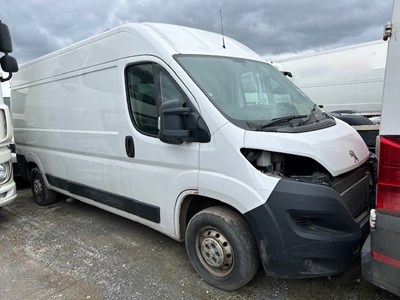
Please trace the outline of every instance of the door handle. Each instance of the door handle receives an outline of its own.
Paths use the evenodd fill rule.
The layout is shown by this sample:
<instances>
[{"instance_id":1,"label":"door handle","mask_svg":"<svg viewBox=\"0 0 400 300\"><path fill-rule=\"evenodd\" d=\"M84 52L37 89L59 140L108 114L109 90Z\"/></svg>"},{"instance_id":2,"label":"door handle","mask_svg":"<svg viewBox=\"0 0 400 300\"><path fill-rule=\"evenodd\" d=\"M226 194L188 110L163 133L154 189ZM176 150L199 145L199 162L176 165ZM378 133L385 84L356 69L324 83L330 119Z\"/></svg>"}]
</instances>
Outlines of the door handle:
<instances>
[{"instance_id":1,"label":"door handle","mask_svg":"<svg viewBox=\"0 0 400 300\"><path fill-rule=\"evenodd\" d=\"M135 152L134 141L132 136L126 136L125 141L125 145L126 153L128 157L133 157L135 156Z\"/></svg>"}]
</instances>

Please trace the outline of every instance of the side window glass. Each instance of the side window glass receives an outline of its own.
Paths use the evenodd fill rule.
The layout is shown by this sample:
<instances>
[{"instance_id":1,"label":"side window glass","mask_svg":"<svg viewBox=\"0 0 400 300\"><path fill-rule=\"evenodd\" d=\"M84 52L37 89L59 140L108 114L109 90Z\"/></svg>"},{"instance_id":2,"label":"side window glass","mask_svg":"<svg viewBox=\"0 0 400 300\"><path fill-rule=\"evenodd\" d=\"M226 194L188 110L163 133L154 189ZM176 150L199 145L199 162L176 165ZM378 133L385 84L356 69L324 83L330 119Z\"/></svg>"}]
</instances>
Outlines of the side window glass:
<instances>
[{"instance_id":1,"label":"side window glass","mask_svg":"<svg viewBox=\"0 0 400 300\"><path fill-rule=\"evenodd\" d=\"M126 72L126 85L128 97L128 103L133 123L138 129L140 131L146 134L154 135L158 135L158 128L157 124L158 120L158 107L156 99L156 92L153 73L153 64L149 63L147 64L135 65L127 67Z\"/></svg>"},{"instance_id":2,"label":"side window glass","mask_svg":"<svg viewBox=\"0 0 400 300\"><path fill-rule=\"evenodd\" d=\"M172 100L179 100L183 101L184 99L183 94L180 89L178 89L173 80L170 76L165 70L161 70L159 74L160 86L160 96L161 102L164 102Z\"/></svg>"},{"instance_id":3,"label":"side window glass","mask_svg":"<svg viewBox=\"0 0 400 300\"><path fill-rule=\"evenodd\" d=\"M159 109L160 103L172 100L180 100L184 102L185 98L184 94L165 69L154 63L145 63L137 65L132 65L127 67L125 72L126 80L126 87L128 100L128 104L132 121L138 130L147 135L158 136L158 125Z\"/></svg>"}]
</instances>

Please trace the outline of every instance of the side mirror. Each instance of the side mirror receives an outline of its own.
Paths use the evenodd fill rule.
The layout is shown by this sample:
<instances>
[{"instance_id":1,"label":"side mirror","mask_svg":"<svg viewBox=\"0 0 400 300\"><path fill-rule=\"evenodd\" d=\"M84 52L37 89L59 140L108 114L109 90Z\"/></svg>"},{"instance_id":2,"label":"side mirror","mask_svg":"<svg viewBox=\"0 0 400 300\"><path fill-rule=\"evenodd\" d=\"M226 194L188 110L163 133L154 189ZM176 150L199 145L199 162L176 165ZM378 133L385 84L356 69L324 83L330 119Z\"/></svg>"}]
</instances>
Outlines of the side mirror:
<instances>
[{"instance_id":1,"label":"side mirror","mask_svg":"<svg viewBox=\"0 0 400 300\"><path fill-rule=\"evenodd\" d=\"M18 71L18 65L16 59L8 54L8 53L12 52L12 44L9 30L7 25L3 23L0 20L0 52L4 52L5 54L4 56L0 58L0 63L2 70L8 73L9 73L8 77L4 78L0 76L0 82L3 82L8 80L12 78L12 73Z\"/></svg>"},{"instance_id":2,"label":"side mirror","mask_svg":"<svg viewBox=\"0 0 400 300\"><path fill-rule=\"evenodd\" d=\"M159 124L160 128L159 135L160 140L166 143L175 144L181 144L185 140L190 139L190 130L185 129L185 119L189 116L190 112L190 108L186 107L183 107L182 101L178 100L173 100L162 103L160 107L160 119Z\"/></svg>"},{"instance_id":3,"label":"side mirror","mask_svg":"<svg viewBox=\"0 0 400 300\"><path fill-rule=\"evenodd\" d=\"M7 54L4 55L4 56L0 58L0 62L2 70L9 73L14 73L18 71L18 66L17 62L15 58Z\"/></svg>"},{"instance_id":4,"label":"side mirror","mask_svg":"<svg viewBox=\"0 0 400 300\"><path fill-rule=\"evenodd\" d=\"M159 131L159 137L162 142L172 144L180 144L184 142L209 142L211 138L209 131L204 121L198 113L189 107L185 106L181 100L171 100L161 104L160 108Z\"/></svg>"},{"instance_id":5,"label":"side mirror","mask_svg":"<svg viewBox=\"0 0 400 300\"><path fill-rule=\"evenodd\" d=\"M0 81L3 82L8 80L12 77L12 73L14 73L18 71L18 66L17 62L15 58L7 54L4 55L4 56L0 58L0 63L2 70L9 73L8 77L6 78L4 78L0 77Z\"/></svg>"},{"instance_id":6,"label":"side mirror","mask_svg":"<svg viewBox=\"0 0 400 300\"><path fill-rule=\"evenodd\" d=\"M5 24L0 21L0 52L8 53L12 52L12 44L9 30L7 25Z\"/></svg>"}]
</instances>

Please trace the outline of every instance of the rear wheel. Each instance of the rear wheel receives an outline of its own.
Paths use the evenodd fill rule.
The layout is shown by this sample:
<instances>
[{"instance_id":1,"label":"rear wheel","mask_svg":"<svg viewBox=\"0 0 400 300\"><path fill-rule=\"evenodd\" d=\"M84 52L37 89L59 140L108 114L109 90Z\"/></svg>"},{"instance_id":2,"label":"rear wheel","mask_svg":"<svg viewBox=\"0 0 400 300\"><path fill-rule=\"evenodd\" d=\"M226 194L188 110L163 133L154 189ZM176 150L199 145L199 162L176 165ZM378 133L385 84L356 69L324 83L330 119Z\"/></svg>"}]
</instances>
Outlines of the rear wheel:
<instances>
[{"instance_id":1,"label":"rear wheel","mask_svg":"<svg viewBox=\"0 0 400 300\"><path fill-rule=\"evenodd\" d=\"M38 204L38 205L45 206L51 204L55 202L57 198L57 193L53 191L48 189L45 184L42 174L39 169L40 168L33 168L30 175L31 180L31 184L34 202Z\"/></svg>"},{"instance_id":2,"label":"rear wheel","mask_svg":"<svg viewBox=\"0 0 400 300\"><path fill-rule=\"evenodd\" d=\"M241 215L231 209L224 207L210 207L199 212L189 222L186 232L186 246L189 258L194 268L206 282L218 288L228 291L232 291L238 289L246 284L253 278L257 271L259 266L259 258L256 244L249 226Z\"/></svg>"}]
</instances>

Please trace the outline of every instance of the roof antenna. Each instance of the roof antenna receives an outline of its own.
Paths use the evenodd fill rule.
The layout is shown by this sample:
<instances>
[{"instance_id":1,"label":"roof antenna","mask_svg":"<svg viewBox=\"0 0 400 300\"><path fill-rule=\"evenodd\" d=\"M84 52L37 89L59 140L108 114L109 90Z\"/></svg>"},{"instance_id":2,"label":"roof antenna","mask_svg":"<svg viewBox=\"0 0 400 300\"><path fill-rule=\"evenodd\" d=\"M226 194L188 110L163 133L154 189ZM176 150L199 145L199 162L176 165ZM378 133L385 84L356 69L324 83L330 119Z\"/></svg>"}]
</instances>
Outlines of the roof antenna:
<instances>
[{"instance_id":1,"label":"roof antenna","mask_svg":"<svg viewBox=\"0 0 400 300\"><path fill-rule=\"evenodd\" d=\"M222 12L223 11L219 10L220 14L221 29L222 35L222 39L223 45L221 46L225 49L226 48L224 38L223 22L222 19Z\"/></svg>"}]
</instances>

